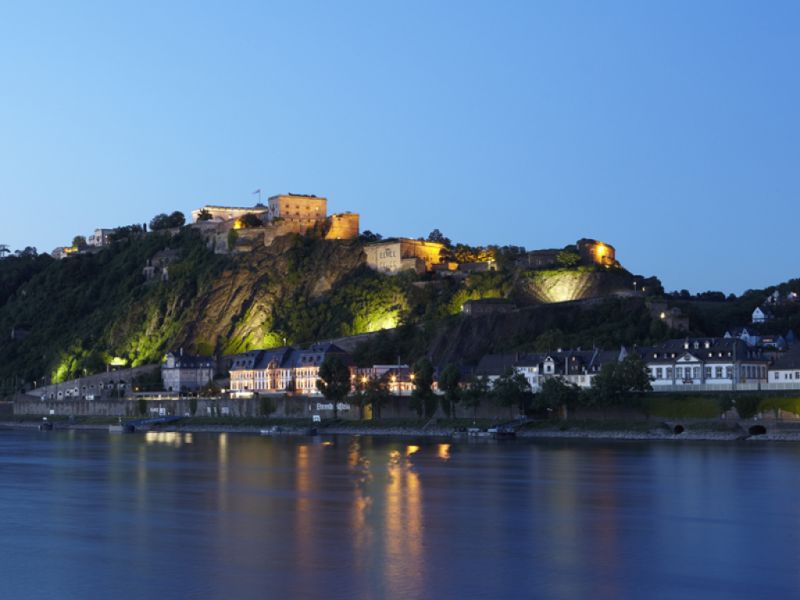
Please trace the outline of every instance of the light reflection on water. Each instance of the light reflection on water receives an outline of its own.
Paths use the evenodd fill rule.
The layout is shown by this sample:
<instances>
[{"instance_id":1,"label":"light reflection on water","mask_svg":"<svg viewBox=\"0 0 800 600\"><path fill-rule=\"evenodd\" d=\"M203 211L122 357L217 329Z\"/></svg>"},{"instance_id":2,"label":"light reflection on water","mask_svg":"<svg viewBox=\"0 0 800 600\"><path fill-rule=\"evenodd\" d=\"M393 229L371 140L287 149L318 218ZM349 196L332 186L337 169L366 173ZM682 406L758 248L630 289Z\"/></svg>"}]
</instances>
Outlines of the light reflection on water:
<instances>
[{"instance_id":1,"label":"light reflection on water","mask_svg":"<svg viewBox=\"0 0 800 600\"><path fill-rule=\"evenodd\" d=\"M800 542L800 511L797 506L800 447L792 445L596 443L537 443L479 444L345 437L326 439L159 433L112 436L80 432L42 434L0 432L0 504L6 527L0 528L4 597L81 598L261 598L265 597L390 598L452 597L666 598L797 597L800 585L795 556Z\"/></svg>"}]
</instances>

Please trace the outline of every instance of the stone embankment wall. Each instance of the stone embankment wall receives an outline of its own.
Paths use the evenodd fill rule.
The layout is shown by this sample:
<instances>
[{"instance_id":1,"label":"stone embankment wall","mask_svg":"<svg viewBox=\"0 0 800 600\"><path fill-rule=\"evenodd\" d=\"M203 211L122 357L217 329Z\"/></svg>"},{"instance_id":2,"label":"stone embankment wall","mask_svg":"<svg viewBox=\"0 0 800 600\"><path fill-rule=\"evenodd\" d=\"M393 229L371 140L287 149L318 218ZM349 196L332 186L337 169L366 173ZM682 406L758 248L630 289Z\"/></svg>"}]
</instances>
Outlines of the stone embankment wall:
<instances>
[{"instance_id":1,"label":"stone embankment wall","mask_svg":"<svg viewBox=\"0 0 800 600\"><path fill-rule=\"evenodd\" d=\"M43 395L49 400L57 400L68 395L76 397L84 397L88 395L92 395L98 398L115 394L112 390L99 389L101 385L105 388L111 385L117 385L123 382L126 390L130 390L133 379L139 376L149 374L160 369L160 365L145 365L138 367L107 372L39 387L27 392L27 394L40 400Z\"/></svg>"},{"instance_id":2,"label":"stone embankment wall","mask_svg":"<svg viewBox=\"0 0 800 600\"><path fill-rule=\"evenodd\" d=\"M82 400L43 401L32 396L18 396L13 402L13 416L68 416L123 417L182 416L191 415L192 404L189 398L156 400L145 400L145 414L141 415L139 399L86 401ZM306 418L311 419L312 415L319 415L323 418L333 418L332 405L322 397L284 396L266 396L262 398L230 399L197 398L195 416L262 417L264 409L271 410L267 416L274 418ZM391 397L381 408L381 419L416 419L418 414L410 407L410 397ZM477 410L476 417L509 421L517 415L507 407L500 407L485 401ZM340 402L338 414L340 419L357 420L362 417L357 403L350 401ZM456 418L472 418L474 412L472 408L456 406Z\"/></svg>"}]
</instances>

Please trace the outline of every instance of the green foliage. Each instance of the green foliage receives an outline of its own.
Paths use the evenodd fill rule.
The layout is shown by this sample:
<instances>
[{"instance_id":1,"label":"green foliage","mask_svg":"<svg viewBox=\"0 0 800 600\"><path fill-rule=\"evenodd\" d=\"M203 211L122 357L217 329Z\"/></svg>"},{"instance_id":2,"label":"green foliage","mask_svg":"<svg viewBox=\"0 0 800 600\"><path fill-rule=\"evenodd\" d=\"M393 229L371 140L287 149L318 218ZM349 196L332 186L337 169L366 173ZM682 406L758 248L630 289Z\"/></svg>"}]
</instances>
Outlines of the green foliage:
<instances>
[{"instance_id":1,"label":"green foliage","mask_svg":"<svg viewBox=\"0 0 800 600\"><path fill-rule=\"evenodd\" d=\"M650 395L643 399L642 406L645 412L652 417L679 419L711 419L718 418L723 411L719 398L709 396L679 395L657 393Z\"/></svg>"},{"instance_id":2,"label":"green foliage","mask_svg":"<svg viewBox=\"0 0 800 600\"><path fill-rule=\"evenodd\" d=\"M458 287L453 294L448 304L447 313L453 315L460 313L463 305L466 301L493 298L506 298L512 289L512 279L509 272L491 271L472 274L466 278L462 286Z\"/></svg>"},{"instance_id":3,"label":"green foliage","mask_svg":"<svg viewBox=\"0 0 800 600\"><path fill-rule=\"evenodd\" d=\"M213 217L210 211L209 212L206 208L202 208L198 214L197 220L198 222L203 221L208 221L212 219Z\"/></svg>"},{"instance_id":4,"label":"green foliage","mask_svg":"<svg viewBox=\"0 0 800 600\"><path fill-rule=\"evenodd\" d=\"M156 231L184 226L185 221L185 217L183 213L179 211L175 211L169 215L162 213L154 217L150 222L150 231Z\"/></svg>"},{"instance_id":5,"label":"green foliage","mask_svg":"<svg viewBox=\"0 0 800 600\"><path fill-rule=\"evenodd\" d=\"M160 369L153 369L153 370L137 376L132 379L132 387L134 391L159 391L163 389L163 383L161 377Z\"/></svg>"},{"instance_id":6,"label":"green foliage","mask_svg":"<svg viewBox=\"0 0 800 600\"><path fill-rule=\"evenodd\" d=\"M238 219L239 224L244 228L255 228L262 227L263 223L257 215L253 213L246 213Z\"/></svg>"},{"instance_id":7,"label":"green foliage","mask_svg":"<svg viewBox=\"0 0 800 600\"><path fill-rule=\"evenodd\" d=\"M233 229L229 229L227 236L227 243L229 251L234 249L239 238L239 235L237 231Z\"/></svg>"},{"instance_id":8,"label":"green foliage","mask_svg":"<svg viewBox=\"0 0 800 600\"><path fill-rule=\"evenodd\" d=\"M440 390L444 392L443 403L448 416L453 416L453 412L455 408L455 404L458 403L461 397L461 391L460 387L461 373L459 368L456 364L450 363L441 371L438 382Z\"/></svg>"},{"instance_id":9,"label":"green foliage","mask_svg":"<svg viewBox=\"0 0 800 600\"><path fill-rule=\"evenodd\" d=\"M502 407L508 407L511 411L513 417L513 408L517 407L520 411L524 412L531 399L531 389L528 381L523 374L509 368L499 377L495 381L492 390L492 395L496 403Z\"/></svg>"},{"instance_id":10,"label":"green foliage","mask_svg":"<svg viewBox=\"0 0 800 600\"><path fill-rule=\"evenodd\" d=\"M316 383L317 388L325 397L328 401L333 402L334 418L338 418L338 410L337 403L347 396L351 388L351 375L349 369L340 356L333 354L328 354L319 367L319 378Z\"/></svg>"},{"instance_id":11,"label":"green foliage","mask_svg":"<svg viewBox=\"0 0 800 600\"><path fill-rule=\"evenodd\" d=\"M432 386L434 382L434 368L430 360L426 357L422 357L416 361L413 367L414 385L410 405L421 416L423 415L428 418L432 417L436 407L436 396L432 390Z\"/></svg>"},{"instance_id":12,"label":"green foliage","mask_svg":"<svg viewBox=\"0 0 800 600\"><path fill-rule=\"evenodd\" d=\"M555 412L563 406L570 408L575 407L579 402L581 393L579 388L576 385L563 381L559 378L552 377L547 379L542 383L540 391L534 396L533 405L534 409L540 411Z\"/></svg>"},{"instance_id":13,"label":"green foliage","mask_svg":"<svg viewBox=\"0 0 800 600\"><path fill-rule=\"evenodd\" d=\"M0 344L0 379L7 373L15 374L28 381L41 380L46 376L58 380L101 371L112 357L121 357L131 366L159 362L194 315L186 309L197 301L198 288L212 281L216 268L224 259L209 253L202 238L194 231L187 230L173 238L156 234L121 240L98 253L71 257L62 261L55 261L47 257L8 258L0 262L0 326L5 332L20 324L30 327L30 334L22 343ZM184 259L170 265L170 286L154 286L145 284L142 269L148 259L169 245L180 250Z\"/></svg>"},{"instance_id":14,"label":"green foliage","mask_svg":"<svg viewBox=\"0 0 800 600\"><path fill-rule=\"evenodd\" d=\"M735 407L741 419L749 419L754 417L759 412L762 399L762 397L755 395L737 395L735 399Z\"/></svg>"},{"instance_id":15,"label":"green foliage","mask_svg":"<svg viewBox=\"0 0 800 600\"><path fill-rule=\"evenodd\" d=\"M380 418L381 408L389 399L391 395L389 389L389 385L387 377L385 376L378 378L367 378L366 381L359 381L355 396L355 398L362 410L362 419L363 417L363 408L370 406L372 411L372 415L374 419Z\"/></svg>"},{"instance_id":16,"label":"green foliage","mask_svg":"<svg viewBox=\"0 0 800 600\"><path fill-rule=\"evenodd\" d=\"M72 243L72 247L78 250L81 250L85 248L87 244L86 238L82 235L78 235L73 238Z\"/></svg>"},{"instance_id":17,"label":"green foliage","mask_svg":"<svg viewBox=\"0 0 800 600\"><path fill-rule=\"evenodd\" d=\"M571 268L576 266L580 263L581 259L580 255L576 251L566 249L559 252L556 256L556 262L562 267L567 268Z\"/></svg>"},{"instance_id":18,"label":"green foliage","mask_svg":"<svg viewBox=\"0 0 800 600\"><path fill-rule=\"evenodd\" d=\"M599 373L593 378L589 401L592 405L603 407L634 404L639 398L635 393L648 391L652 390L646 365L637 354L628 354L622 362L607 363L603 365Z\"/></svg>"},{"instance_id":19,"label":"green foliage","mask_svg":"<svg viewBox=\"0 0 800 600\"><path fill-rule=\"evenodd\" d=\"M479 376L473 380L465 392L462 397L462 401L465 406L473 409L473 417L476 417L477 411L482 401L490 395L490 382L487 376Z\"/></svg>"},{"instance_id":20,"label":"green foliage","mask_svg":"<svg viewBox=\"0 0 800 600\"><path fill-rule=\"evenodd\" d=\"M189 408L191 416L195 416L197 412L198 406L198 401L196 397L192 396L189 401Z\"/></svg>"}]
</instances>

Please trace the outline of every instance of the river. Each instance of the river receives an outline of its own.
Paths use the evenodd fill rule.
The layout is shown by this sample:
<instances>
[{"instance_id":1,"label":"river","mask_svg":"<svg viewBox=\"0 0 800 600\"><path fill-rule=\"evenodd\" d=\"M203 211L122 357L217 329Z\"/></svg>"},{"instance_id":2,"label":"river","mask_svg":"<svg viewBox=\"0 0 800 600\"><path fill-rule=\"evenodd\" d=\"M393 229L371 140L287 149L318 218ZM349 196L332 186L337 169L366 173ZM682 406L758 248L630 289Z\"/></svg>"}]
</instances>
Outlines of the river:
<instances>
[{"instance_id":1,"label":"river","mask_svg":"<svg viewBox=\"0 0 800 600\"><path fill-rule=\"evenodd\" d=\"M2 598L330 598L797 598L800 594L800 444L750 442L637 442L569 441L485 443L355 437L278 439L233 434L57 432L0 431L0 553Z\"/></svg>"}]
</instances>

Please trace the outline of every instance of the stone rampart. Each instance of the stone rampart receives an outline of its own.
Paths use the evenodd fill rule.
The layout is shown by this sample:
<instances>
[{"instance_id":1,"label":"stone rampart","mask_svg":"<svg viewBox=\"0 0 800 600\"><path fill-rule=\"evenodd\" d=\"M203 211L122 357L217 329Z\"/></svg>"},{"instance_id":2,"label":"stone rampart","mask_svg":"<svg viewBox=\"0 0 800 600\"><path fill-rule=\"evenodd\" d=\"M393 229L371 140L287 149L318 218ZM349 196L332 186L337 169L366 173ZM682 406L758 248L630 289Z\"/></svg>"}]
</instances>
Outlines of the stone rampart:
<instances>
[{"instance_id":1,"label":"stone rampart","mask_svg":"<svg viewBox=\"0 0 800 600\"><path fill-rule=\"evenodd\" d=\"M359 238L359 215L354 213L345 213L328 216L328 230L325 236L326 240L347 240Z\"/></svg>"}]
</instances>

